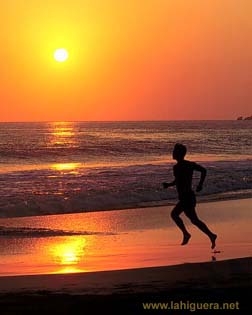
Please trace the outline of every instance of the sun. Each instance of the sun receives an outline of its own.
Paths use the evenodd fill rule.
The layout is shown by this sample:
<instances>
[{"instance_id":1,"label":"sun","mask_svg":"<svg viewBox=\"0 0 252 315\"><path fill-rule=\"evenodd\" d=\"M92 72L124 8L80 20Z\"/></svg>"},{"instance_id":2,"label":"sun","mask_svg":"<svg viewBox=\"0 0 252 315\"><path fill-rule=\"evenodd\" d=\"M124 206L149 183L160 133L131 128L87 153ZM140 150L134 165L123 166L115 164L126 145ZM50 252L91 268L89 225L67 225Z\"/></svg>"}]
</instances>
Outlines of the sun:
<instances>
[{"instance_id":1,"label":"sun","mask_svg":"<svg viewBox=\"0 0 252 315\"><path fill-rule=\"evenodd\" d=\"M67 50L64 48L59 48L61 49L57 49L54 53L54 59L59 62L63 62L67 60L69 55Z\"/></svg>"}]
</instances>

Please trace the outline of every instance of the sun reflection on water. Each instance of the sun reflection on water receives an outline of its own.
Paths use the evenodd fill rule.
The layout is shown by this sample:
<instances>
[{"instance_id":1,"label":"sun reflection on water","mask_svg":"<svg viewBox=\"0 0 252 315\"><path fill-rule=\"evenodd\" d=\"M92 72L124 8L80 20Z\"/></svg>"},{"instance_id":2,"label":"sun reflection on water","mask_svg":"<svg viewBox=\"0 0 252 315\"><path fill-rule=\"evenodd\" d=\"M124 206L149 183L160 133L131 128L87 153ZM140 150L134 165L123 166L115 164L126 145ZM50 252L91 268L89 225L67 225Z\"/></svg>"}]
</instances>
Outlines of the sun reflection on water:
<instances>
[{"instance_id":1,"label":"sun reflection on water","mask_svg":"<svg viewBox=\"0 0 252 315\"><path fill-rule=\"evenodd\" d=\"M53 164L52 167L54 170L61 171L75 171L75 172L73 173L77 173L75 170L79 167L80 167L81 164L79 163L55 163L57 164Z\"/></svg>"},{"instance_id":2,"label":"sun reflection on water","mask_svg":"<svg viewBox=\"0 0 252 315\"><path fill-rule=\"evenodd\" d=\"M74 128L74 123L68 122L52 122L50 128L51 128L50 139L51 137L50 143L53 145L62 145L67 146L71 145L72 146L76 144L76 140L75 139L76 134Z\"/></svg>"}]
</instances>

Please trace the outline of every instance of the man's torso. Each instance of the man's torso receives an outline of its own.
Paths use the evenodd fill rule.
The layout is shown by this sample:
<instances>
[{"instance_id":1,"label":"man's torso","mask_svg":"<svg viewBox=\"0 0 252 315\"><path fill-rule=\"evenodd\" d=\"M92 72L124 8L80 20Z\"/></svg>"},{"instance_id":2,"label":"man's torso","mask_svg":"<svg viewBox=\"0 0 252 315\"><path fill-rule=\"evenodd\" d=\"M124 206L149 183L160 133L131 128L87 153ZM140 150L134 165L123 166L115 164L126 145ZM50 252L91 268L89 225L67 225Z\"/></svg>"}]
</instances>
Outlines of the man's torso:
<instances>
[{"instance_id":1,"label":"man's torso","mask_svg":"<svg viewBox=\"0 0 252 315\"><path fill-rule=\"evenodd\" d=\"M193 193L192 188L192 180L194 168L195 163L186 160L182 160L184 161L179 162L175 165L173 169L174 173L177 191L178 191L179 199L183 199L183 197L185 197L189 194Z\"/></svg>"}]
</instances>

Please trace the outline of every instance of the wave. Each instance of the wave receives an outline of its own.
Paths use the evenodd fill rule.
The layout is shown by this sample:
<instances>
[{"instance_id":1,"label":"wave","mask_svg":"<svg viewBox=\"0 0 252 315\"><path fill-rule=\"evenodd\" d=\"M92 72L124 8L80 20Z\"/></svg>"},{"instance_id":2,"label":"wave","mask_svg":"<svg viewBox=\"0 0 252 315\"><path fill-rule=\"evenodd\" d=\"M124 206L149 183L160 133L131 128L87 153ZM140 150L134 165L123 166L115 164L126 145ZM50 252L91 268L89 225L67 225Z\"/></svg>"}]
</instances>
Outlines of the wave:
<instances>
[{"instance_id":1,"label":"wave","mask_svg":"<svg viewBox=\"0 0 252 315\"><path fill-rule=\"evenodd\" d=\"M0 217L11 217L41 215L63 213L70 213L138 207L142 204L157 203L173 203L177 196L175 189L163 190L161 182L173 180L172 167L169 163L154 164L108 167L95 167L91 168L79 167L74 170L63 170L47 169L0 174ZM207 178L203 192L198 194L199 198L211 200L213 195L224 195L225 199L241 192L247 191L245 195L249 195L248 191L252 190L252 168L251 159L242 161L235 161L203 162L208 171ZM195 173L194 187L200 178ZM244 193L239 193L239 197Z\"/></svg>"}]
</instances>

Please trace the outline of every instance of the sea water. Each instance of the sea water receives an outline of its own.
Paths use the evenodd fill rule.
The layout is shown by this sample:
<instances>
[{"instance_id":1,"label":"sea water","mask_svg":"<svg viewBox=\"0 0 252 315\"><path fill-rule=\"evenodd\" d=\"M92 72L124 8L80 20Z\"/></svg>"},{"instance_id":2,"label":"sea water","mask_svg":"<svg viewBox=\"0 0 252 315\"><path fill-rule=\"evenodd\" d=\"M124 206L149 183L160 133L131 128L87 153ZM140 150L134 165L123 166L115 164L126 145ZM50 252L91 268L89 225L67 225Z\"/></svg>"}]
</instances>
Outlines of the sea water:
<instances>
[{"instance_id":1,"label":"sea water","mask_svg":"<svg viewBox=\"0 0 252 315\"><path fill-rule=\"evenodd\" d=\"M188 159L198 162L208 169L208 174L205 187L199 198L210 199L214 195L221 199L225 195L239 196L251 194L252 184L252 143L251 139L252 129L251 121L151 121L147 122L58 122L0 123L0 217L7 217L52 214L128 208L159 204L163 202L173 202L176 197L175 189L163 190L161 185L163 181L173 180L172 167L174 163L171 157L172 148L176 142L184 143L188 149ZM198 180L200 174L195 174L194 183Z\"/></svg>"}]
</instances>

